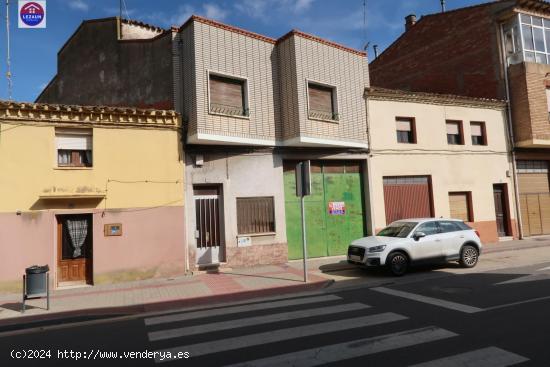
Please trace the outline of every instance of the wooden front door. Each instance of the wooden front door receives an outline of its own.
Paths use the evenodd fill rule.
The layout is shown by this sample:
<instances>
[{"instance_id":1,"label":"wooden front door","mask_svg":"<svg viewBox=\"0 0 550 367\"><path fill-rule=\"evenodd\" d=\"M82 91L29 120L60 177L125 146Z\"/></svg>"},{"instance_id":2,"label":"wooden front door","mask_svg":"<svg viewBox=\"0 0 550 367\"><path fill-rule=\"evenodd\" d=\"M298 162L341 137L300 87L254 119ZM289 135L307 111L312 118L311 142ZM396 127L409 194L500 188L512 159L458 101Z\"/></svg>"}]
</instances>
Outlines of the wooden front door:
<instances>
[{"instance_id":1,"label":"wooden front door","mask_svg":"<svg viewBox=\"0 0 550 367\"><path fill-rule=\"evenodd\" d=\"M65 215L57 216L57 234L58 256L58 272L57 274L58 284L66 285L79 284L92 284L93 278L92 268L93 252L93 237L92 214L80 214L78 215Z\"/></svg>"},{"instance_id":2,"label":"wooden front door","mask_svg":"<svg viewBox=\"0 0 550 367\"><path fill-rule=\"evenodd\" d=\"M506 201L505 191L504 186L499 184L493 185L495 209L498 236L501 237L507 236L509 232L508 229L508 217Z\"/></svg>"}]
</instances>

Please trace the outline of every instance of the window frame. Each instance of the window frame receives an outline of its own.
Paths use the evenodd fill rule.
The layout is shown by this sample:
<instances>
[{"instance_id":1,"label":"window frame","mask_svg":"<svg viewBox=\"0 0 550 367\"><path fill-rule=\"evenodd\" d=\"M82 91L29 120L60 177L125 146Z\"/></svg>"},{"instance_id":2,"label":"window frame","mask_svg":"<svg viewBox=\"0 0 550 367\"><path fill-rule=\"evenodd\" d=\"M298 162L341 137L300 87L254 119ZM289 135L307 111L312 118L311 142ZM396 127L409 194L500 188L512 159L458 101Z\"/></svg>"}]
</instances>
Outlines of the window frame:
<instances>
[{"instance_id":1,"label":"window frame","mask_svg":"<svg viewBox=\"0 0 550 367\"><path fill-rule=\"evenodd\" d=\"M207 112L209 115L213 115L229 117L250 120L249 81L248 77L206 69L207 75L206 77L207 81ZM210 77L211 75L223 78L241 81L244 83L243 92L243 115L236 114L224 113L212 111L211 104L211 92Z\"/></svg>"},{"instance_id":2,"label":"window frame","mask_svg":"<svg viewBox=\"0 0 550 367\"><path fill-rule=\"evenodd\" d=\"M475 221L474 217L473 204L472 195L472 191L450 191L449 193L448 191L449 204L450 202L450 197L453 195L466 195L467 214L468 218L463 222L468 223L472 223ZM454 219L462 219L460 218L451 218ZM450 208L450 203L449 205L449 210ZM449 211L449 215L451 215L450 213Z\"/></svg>"},{"instance_id":3,"label":"window frame","mask_svg":"<svg viewBox=\"0 0 550 367\"><path fill-rule=\"evenodd\" d=\"M448 119L446 120L445 121L445 128L447 140L447 144L450 145L465 145L464 136L463 121L461 120L454 120ZM453 134L448 134L447 131L447 125L451 123L456 124L458 125L459 139L458 143L450 143L449 140L449 135L455 135Z\"/></svg>"},{"instance_id":4,"label":"window frame","mask_svg":"<svg viewBox=\"0 0 550 367\"><path fill-rule=\"evenodd\" d=\"M470 121L470 134L473 147L474 146L487 146L488 144L487 138L486 123L483 121ZM474 135L472 135L471 130L471 126L475 124L479 124L481 128L481 136L482 140L481 144L478 144L474 143Z\"/></svg>"},{"instance_id":5,"label":"window frame","mask_svg":"<svg viewBox=\"0 0 550 367\"><path fill-rule=\"evenodd\" d=\"M340 113L338 97L338 87L327 83L311 79L305 79L306 91L307 118L310 120L322 121L326 122L337 123L339 122L341 117ZM310 84L320 86L318 87L330 88L332 91L332 119L327 119L319 117L312 116L311 111L310 105L309 86Z\"/></svg>"},{"instance_id":6,"label":"window frame","mask_svg":"<svg viewBox=\"0 0 550 367\"><path fill-rule=\"evenodd\" d=\"M61 127L54 129L55 149L54 169L91 169L94 167L93 128L65 128ZM57 139L60 134L65 136L69 135L90 137L91 141L91 149L59 149L58 146ZM64 164L60 163L60 151L69 152L71 162L68 164ZM85 155L90 152L90 164L82 163L74 163L73 161L78 156L80 161L82 158L81 154Z\"/></svg>"},{"instance_id":7,"label":"window frame","mask_svg":"<svg viewBox=\"0 0 550 367\"><path fill-rule=\"evenodd\" d=\"M267 196L254 196L240 197L236 197L235 202L236 215L237 229L237 236L246 236L250 237L259 236L263 236L276 235L277 228L276 219L275 197L266 195ZM264 232L240 233L239 216L239 200L243 199L271 199L273 222L273 231Z\"/></svg>"},{"instance_id":8,"label":"window frame","mask_svg":"<svg viewBox=\"0 0 550 367\"><path fill-rule=\"evenodd\" d=\"M395 118L396 124L399 120L404 121L406 121L405 120L409 122L411 127L410 136L411 140L406 142L403 142L399 141L399 132L404 132L396 128L397 142L397 143L402 144L417 144L416 122L416 121L415 117L396 116Z\"/></svg>"}]
</instances>

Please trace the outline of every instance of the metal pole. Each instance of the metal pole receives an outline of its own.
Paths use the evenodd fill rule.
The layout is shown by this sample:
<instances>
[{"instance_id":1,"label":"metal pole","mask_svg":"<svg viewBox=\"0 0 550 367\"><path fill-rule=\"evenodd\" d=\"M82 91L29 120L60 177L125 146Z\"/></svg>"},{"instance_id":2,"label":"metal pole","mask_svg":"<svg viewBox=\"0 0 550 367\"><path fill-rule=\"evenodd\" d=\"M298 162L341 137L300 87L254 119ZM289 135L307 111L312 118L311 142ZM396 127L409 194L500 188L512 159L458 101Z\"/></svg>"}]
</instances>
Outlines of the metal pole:
<instances>
[{"instance_id":1,"label":"metal pole","mask_svg":"<svg viewBox=\"0 0 550 367\"><path fill-rule=\"evenodd\" d=\"M302 194L301 199L301 203L302 225L302 232L303 254L303 264L304 278L304 282L307 283L308 282L307 269L307 246L306 233L305 214L304 197Z\"/></svg>"},{"instance_id":2,"label":"metal pole","mask_svg":"<svg viewBox=\"0 0 550 367\"><path fill-rule=\"evenodd\" d=\"M12 81L11 66L10 43L10 33L9 10L9 0L6 0L6 38L7 42L6 57L7 70L6 74L8 85L8 100L11 101L12 99L12 88L13 90Z\"/></svg>"}]
</instances>

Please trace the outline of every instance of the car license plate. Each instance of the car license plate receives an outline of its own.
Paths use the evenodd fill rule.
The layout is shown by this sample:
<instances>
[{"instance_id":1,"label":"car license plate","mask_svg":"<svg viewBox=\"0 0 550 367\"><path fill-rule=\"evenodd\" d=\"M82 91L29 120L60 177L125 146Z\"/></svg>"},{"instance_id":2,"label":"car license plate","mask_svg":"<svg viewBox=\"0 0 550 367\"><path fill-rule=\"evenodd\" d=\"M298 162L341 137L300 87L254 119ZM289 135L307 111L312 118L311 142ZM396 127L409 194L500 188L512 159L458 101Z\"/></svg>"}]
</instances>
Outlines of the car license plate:
<instances>
[{"instance_id":1,"label":"car license plate","mask_svg":"<svg viewBox=\"0 0 550 367\"><path fill-rule=\"evenodd\" d=\"M350 260L355 261L361 261L361 256L355 255L350 255Z\"/></svg>"}]
</instances>

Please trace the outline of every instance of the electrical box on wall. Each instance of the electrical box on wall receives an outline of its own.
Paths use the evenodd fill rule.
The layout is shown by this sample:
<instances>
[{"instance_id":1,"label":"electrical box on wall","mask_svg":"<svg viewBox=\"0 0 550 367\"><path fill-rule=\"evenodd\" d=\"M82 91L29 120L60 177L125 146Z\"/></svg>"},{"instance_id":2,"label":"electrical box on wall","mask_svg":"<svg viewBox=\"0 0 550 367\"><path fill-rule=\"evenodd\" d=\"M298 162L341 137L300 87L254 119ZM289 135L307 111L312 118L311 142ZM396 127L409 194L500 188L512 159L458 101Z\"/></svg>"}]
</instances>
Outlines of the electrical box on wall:
<instances>
[{"instance_id":1,"label":"electrical box on wall","mask_svg":"<svg viewBox=\"0 0 550 367\"><path fill-rule=\"evenodd\" d=\"M204 163L204 160L203 155L197 154L195 157L195 166L200 167L202 167Z\"/></svg>"},{"instance_id":2,"label":"electrical box on wall","mask_svg":"<svg viewBox=\"0 0 550 367\"><path fill-rule=\"evenodd\" d=\"M104 227L104 235L107 236L121 236L122 234L122 224L120 223L116 223L114 224L105 224Z\"/></svg>"}]
</instances>

